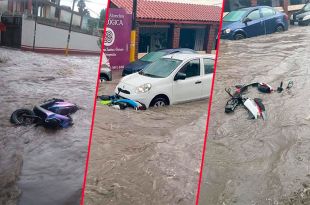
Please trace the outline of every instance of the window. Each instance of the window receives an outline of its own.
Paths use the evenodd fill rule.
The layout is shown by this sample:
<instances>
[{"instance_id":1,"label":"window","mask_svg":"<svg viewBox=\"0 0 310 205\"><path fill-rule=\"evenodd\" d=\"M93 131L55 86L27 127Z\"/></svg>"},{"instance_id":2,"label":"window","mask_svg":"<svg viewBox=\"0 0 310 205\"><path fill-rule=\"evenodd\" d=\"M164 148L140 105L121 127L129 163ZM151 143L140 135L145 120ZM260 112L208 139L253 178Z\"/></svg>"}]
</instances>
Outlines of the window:
<instances>
[{"instance_id":1,"label":"window","mask_svg":"<svg viewBox=\"0 0 310 205\"><path fill-rule=\"evenodd\" d=\"M212 74L214 71L214 60L212 59L203 59L204 65L205 75L208 74Z\"/></svg>"},{"instance_id":2,"label":"window","mask_svg":"<svg viewBox=\"0 0 310 205\"><path fill-rule=\"evenodd\" d=\"M158 51L156 52L151 52L143 56L140 60L142 61L149 62L153 62L157 60L165 55L167 55L167 53L166 52Z\"/></svg>"},{"instance_id":3,"label":"window","mask_svg":"<svg viewBox=\"0 0 310 205\"><path fill-rule=\"evenodd\" d=\"M275 11L273 9L269 8L262 8L261 10L263 17L269 17L275 15Z\"/></svg>"},{"instance_id":4,"label":"window","mask_svg":"<svg viewBox=\"0 0 310 205\"><path fill-rule=\"evenodd\" d=\"M160 59L148 65L145 69L138 73L141 75L142 75L155 78L165 78L169 76L182 62L181 60L172 59L168 58L160 58Z\"/></svg>"},{"instance_id":5,"label":"window","mask_svg":"<svg viewBox=\"0 0 310 205\"><path fill-rule=\"evenodd\" d=\"M192 60L186 64L186 65L181 68L179 72L184 73L185 73L187 78L198 76L200 76L200 61L199 59L195 59L193 60Z\"/></svg>"},{"instance_id":6,"label":"window","mask_svg":"<svg viewBox=\"0 0 310 205\"><path fill-rule=\"evenodd\" d=\"M228 22L233 22L240 21L242 17L246 14L246 10L242 10L242 9L240 10L232 11L225 16L224 15L223 21Z\"/></svg>"},{"instance_id":7,"label":"window","mask_svg":"<svg viewBox=\"0 0 310 205\"><path fill-rule=\"evenodd\" d=\"M260 18L260 14L259 10L255 10L253 11L249 14L248 14L247 18L251 19L252 20L256 20Z\"/></svg>"},{"instance_id":8,"label":"window","mask_svg":"<svg viewBox=\"0 0 310 205\"><path fill-rule=\"evenodd\" d=\"M55 18L59 18L60 16L60 8L56 7L55 12L55 16L54 14Z\"/></svg>"},{"instance_id":9,"label":"window","mask_svg":"<svg viewBox=\"0 0 310 205\"><path fill-rule=\"evenodd\" d=\"M310 3L308 4L306 4L303 9L306 13L307 12L310 11Z\"/></svg>"}]
</instances>

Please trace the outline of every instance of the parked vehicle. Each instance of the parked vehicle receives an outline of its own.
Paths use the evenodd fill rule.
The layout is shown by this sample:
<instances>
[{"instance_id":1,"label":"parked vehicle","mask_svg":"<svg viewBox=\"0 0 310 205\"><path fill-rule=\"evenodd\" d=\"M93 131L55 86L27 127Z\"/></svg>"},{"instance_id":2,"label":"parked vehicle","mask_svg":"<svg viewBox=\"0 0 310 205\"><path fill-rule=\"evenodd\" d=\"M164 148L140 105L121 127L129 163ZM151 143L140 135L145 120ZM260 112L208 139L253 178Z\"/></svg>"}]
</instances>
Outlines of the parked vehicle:
<instances>
[{"instance_id":1,"label":"parked vehicle","mask_svg":"<svg viewBox=\"0 0 310 205\"><path fill-rule=\"evenodd\" d=\"M125 76L133 73L138 72L143 69L149 64L157 60L163 56L170 54L177 53L197 53L197 52L191 49L185 48L179 48L175 49L166 49L160 50L153 52L151 52L145 55L141 58L130 64L126 65L123 71L122 76Z\"/></svg>"},{"instance_id":2,"label":"parked vehicle","mask_svg":"<svg viewBox=\"0 0 310 205\"><path fill-rule=\"evenodd\" d=\"M110 68L110 64L108 59L103 53L102 58L102 64L100 72L100 79L101 83L103 81L112 81L112 72Z\"/></svg>"},{"instance_id":3,"label":"parked vehicle","mask_svg":"<svg viewBox=\"0 0 310 205\"><path fill-rule=\"evenodd\" d=\"M115 93L121 97L137 101L143 104L147 107L153 106L158 107L174 104L182 102L205 98L209 97L211 85L213 75L215 54L187 54L177 53L175 54L167 55L148 65L145 69L131 75L125 76L116 87Z\"/></svg>"},{"instance_id":4,"label":"parked vehicle","mask_svg":"<svg viewBox=\"0 0 310 205\"><path fill-rule=\"evenodd\" d=\"M261 35L270 34L276 32L280 32L288 30L288 16L285 14L274 9L274 8L267 6L258 6L252 7L239 9L231 12L226 15L223 19L223 23L221 35L221 39L239 40L241 39L248 38Z\"/></svg>"},{"instance_id":5,"label":"parked vehicle","mask_svg":"<svg viewBox=\"0 0 310 205\"><path fill-rule=\"evenodd\" d=\"M304 26L310 25L310 2L306 4L305 5L301 10L292 14L290 20L290 24L295 25L306 25Z\"/></svg>"}]
</instances>

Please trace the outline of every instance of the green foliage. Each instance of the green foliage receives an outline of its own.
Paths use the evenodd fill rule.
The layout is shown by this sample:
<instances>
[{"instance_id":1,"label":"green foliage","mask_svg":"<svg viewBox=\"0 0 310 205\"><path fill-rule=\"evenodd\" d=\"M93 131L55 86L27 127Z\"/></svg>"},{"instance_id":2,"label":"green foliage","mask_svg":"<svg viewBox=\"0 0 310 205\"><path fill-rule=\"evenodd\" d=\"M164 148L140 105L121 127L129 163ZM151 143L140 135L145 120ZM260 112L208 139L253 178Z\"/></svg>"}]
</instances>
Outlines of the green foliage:
<instances>
[{"instance_id":1,"label":"green foliage","mask_svg":"<svg viewBox=\"0 0 310 205\"><path fill-rule=\"evenodd\" d=\"M79 13L82 14L83 14L86 7L86 5L85 0L78 0L77 6L78 8Z\"/></svg>"},{"instance_id":2,"label":"green foliage","mask_svg":"<svg viewBox=\"0 0 310 205\"><path fill-rule=\"evenodd\" d=\"M99 28L103 28L104 26L105 19L106 13L106 9L102 9L100 12L99 23Z\"/></svg>"},{"instance_id":3,"label":"green foliage","mask_svg":"<svg viewBox=\"0 0 310 205\"><path fill-rule=\"evenodd\" d=\"M103 30L105 20L106 14L106 9L102 9L100 12L99 23L98 27L102 29ZM97 43L100 49L102 46L102 37L103 31L102 31L100 36L97 42Z\"/></svg>"}]
</instances>

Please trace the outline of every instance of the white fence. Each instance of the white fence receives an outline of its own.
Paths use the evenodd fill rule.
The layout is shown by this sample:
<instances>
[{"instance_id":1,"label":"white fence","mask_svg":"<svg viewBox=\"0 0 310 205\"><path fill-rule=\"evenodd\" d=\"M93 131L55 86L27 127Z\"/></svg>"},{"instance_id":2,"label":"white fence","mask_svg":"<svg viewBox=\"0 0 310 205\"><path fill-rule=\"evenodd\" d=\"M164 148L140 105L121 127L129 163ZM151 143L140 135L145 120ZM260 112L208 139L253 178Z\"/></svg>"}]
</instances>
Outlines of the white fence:
<instances>
[{"instance_id":1,"label":"white fence","mask_svg":"<svg viewBox=\"0 0 310 205\"><path fill-rule=\"evenodd\" d=\"M37 23L35 42L35 50L37 51L53 53L63 53L66 47L68 32L68 30L58 28ZM100 54L100 49L97 43L99 37L85 34L72 31L70 40L69 49L69 53L90 54ZM34 30L35 24L34 20L28 19L23 19L22 30L22 35L21 48L26 50L30 50L33 48Z\"/></svg>"}]
</instances>

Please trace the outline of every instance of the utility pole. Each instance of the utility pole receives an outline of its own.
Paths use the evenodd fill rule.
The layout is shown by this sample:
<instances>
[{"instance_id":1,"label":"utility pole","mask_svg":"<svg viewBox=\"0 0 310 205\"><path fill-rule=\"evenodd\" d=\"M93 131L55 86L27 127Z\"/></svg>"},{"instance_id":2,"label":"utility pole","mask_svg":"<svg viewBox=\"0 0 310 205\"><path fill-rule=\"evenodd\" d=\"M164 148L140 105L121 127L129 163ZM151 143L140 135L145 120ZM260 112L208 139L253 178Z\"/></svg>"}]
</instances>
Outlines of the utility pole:
<instances>
[{"instance_id":1,"label":"utility pole","mask_svg":"<svg viewBox=\"0 0 310 205\"><path fill-rule=\"evenodd\" d=\"M34 53L35 50L35 45L36 35L37 25L38 11L38 6L37 1L39 0L35 0L35 22L34 31L33 44L33 48L32 49Z\"/></svg>"},{"instance_id":2,"label":"utility pole","mask_svg":"<svg viewBox=\"0 0 310 205\"><path fill-rule=\"evenodd\" d=\"M67 57L68 53L69 46L71 31L73 18L73 14L75 5L75 1L77 0L73 0L72 10L71 15L69 29L67 40L67 43L65 51L65 54Z\"/></svg>"},{"instance_id":3,"label":"utility pole","mask_svg":"<svg viewBox=\"0 0 310 205\"><path fill-rule=\"evenodd\" d=\"M130 37L131 41L130 48L130 62L136 61L135 60L135 53L136 47L135 49L136 41L136 25L137 9L137 0L133 0L132 18L132 20L131 39Z\"/></svg>"}]
</instances>

